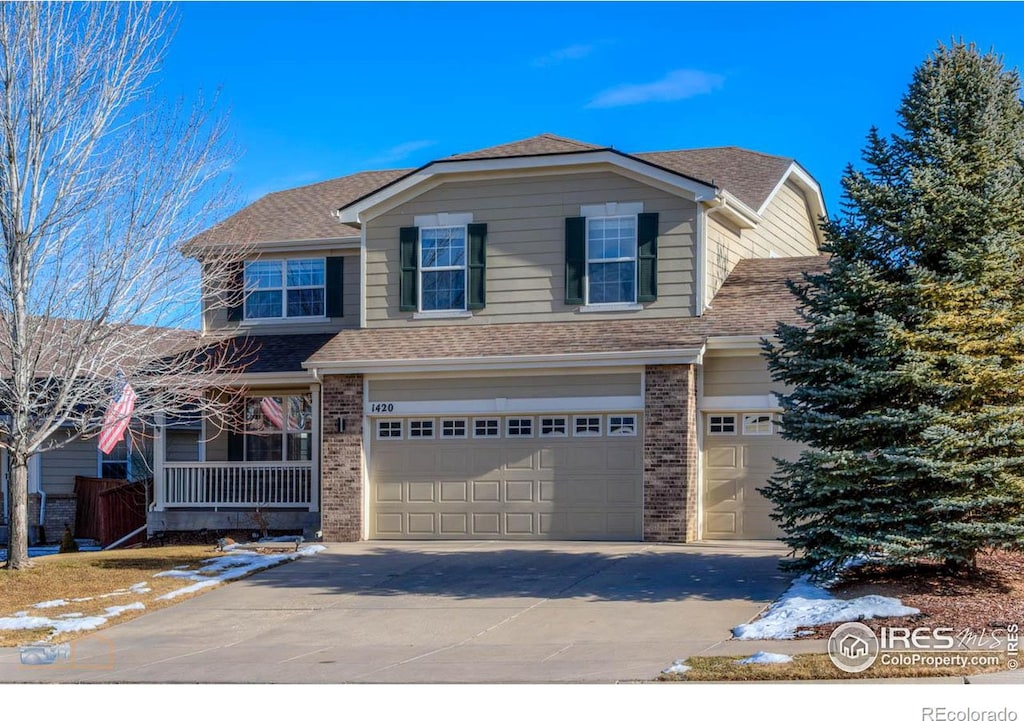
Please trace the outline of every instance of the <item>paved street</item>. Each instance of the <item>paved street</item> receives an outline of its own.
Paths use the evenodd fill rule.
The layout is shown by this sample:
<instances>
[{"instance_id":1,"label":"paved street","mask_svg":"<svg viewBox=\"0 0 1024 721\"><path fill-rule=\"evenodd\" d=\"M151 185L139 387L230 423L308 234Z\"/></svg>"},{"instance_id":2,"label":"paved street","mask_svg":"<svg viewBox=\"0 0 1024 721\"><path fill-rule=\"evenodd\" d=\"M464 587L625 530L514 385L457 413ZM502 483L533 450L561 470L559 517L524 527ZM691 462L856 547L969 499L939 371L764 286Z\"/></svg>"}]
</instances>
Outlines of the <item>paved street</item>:
<instances>
[{"instance_id":1,"label":"paved street","mask_svg":"<svg viewBox=\"0 0 1024 721\"><path fill-rule=\"evenodd\" d=\"M776 569L783 546L771 543L704 543L681 546L629 543L557 543L437 542L332 544L326 553L272 569L185 602L96 633L77 643L74 665L22 666L15 649L0 649L0 678L11 681L187 682L602 682L652 679L675 658L698 654L728 637L732 626L750 619L787 587L787 577ZM102 649L113 649L113 668L85 668L103 662Z\"/></svg>"}]
</instances>

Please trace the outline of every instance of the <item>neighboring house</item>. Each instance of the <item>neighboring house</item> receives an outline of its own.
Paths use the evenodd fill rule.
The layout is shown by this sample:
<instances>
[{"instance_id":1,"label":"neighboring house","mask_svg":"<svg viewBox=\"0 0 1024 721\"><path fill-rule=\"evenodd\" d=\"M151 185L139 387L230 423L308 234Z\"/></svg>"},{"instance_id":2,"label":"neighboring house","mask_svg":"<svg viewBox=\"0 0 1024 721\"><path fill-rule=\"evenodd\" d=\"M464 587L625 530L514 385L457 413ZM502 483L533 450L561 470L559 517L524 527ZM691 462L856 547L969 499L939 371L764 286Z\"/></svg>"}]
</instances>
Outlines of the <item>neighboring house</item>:
<instances>
[{"instance_id":1,"label":"neighboring house","mask_svg":"<svg viewBox=\"0 0 1024 721\"><path fill-rule=\"evenodd\" d=\"M190 242L196 257L241 245L254 252L238 273L237 301L225 312L205 312L204 330L232 328L251 339L256 359L241 377L248 389L243 428L218 434L208 421L199 459L172 459L167 433L154 446L155 498L149 517L149 532L250 527L257 508L279 529L322 530L324 539L597 539L671 541L775 537L767 502L755 491L772 472L773 458L797 452L776 433L777 402L758 344L779 319L794 320L794 303L784 279L823 267L818 220L825 212L818 183L793 160L732 148L630 154L549 135L437 160L417 169L361 173L265 196Z\"/></svg>"}]
</instances>

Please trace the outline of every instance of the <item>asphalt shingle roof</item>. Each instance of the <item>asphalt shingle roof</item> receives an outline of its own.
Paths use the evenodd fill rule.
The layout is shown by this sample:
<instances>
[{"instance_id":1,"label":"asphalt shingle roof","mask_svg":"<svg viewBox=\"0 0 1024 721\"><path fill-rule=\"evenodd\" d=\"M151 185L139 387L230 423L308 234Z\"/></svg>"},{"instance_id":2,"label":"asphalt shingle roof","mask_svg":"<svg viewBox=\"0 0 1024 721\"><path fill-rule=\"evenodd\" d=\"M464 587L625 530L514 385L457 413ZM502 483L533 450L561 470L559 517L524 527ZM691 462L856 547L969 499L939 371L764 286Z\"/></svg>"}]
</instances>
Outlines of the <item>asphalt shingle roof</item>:
<instances>
[{"instance_id":1,"label":"asphalt shingle roof","mask_svg":"<svg viewBox=\"0 0 1024 721\"><path fill-rule=\"evenodd\" d=\"M415 168L362 172L301 187L268 194L189 241L187 247L193 250L211 246L256 246L262 243L359 237L359 230L341 223L334 214L337 210L380 189L406 175L413 173ZM762 205L793 161L788 159L733 147L636 153L631 156L671 171L729 191L755 210ZM530 138L443 158L437 162L604 151L608 148L548 134L542 134Z\"/></svg>"}]
</instances>

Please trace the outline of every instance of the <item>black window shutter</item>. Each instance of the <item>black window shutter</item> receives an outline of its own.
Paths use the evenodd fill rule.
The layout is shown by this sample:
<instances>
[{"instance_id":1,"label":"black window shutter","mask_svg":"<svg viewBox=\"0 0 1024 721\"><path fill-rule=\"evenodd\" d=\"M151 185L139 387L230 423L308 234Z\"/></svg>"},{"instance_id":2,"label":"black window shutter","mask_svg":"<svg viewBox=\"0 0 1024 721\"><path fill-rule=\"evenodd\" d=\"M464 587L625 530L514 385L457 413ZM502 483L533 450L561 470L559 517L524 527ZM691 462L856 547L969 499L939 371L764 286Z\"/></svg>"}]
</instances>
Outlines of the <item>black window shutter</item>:
<instances>
[{"instance_id":1,"label":"black window shutter","mask_svg":"<svg viewBox=\"0 0 1024 721\"><path fill-rule=\"evenodd\" d=\"M343 291L344 256L331 256L326 259L325 289L326 301L326 315L332 318L343 317L344 313L343 302Z\"/></svg>"},{"instance_id":2,"label":"black window shutter","mask_svg":"<svg viewBox=\"0 0 1024 721\"><path fill-rule=\"evenodd\" d=\"M229 431L227 435L228 455L228 461L235 462L242 462L244 459L244 435L236 432Z\"/></svg>"},{"instance_id":3,"label":"black window shutter","mask_svg":"<svg viewBox=\"0 0 1024 721\"><path fill-rule=\"evenodd\" d=\"M418 273L418 256L417 249L419 232L416 226L400 228L400 311L416 311L418 307L417 289Z\"/></svg>"},{"instance_id":4,"label":"black window shutter","mask_svg":"<svg viewBox=\"0 0 1024 721\"><path fill-rule=\"evenodd\" d=\"M244 263L240 262L232 263L227 273L228 282L227 311L227 321L240 321L244 319Z\"/></svg>"},{"instance_id":5,"label":"black window shutter","mask_svg":"<svg viewBox=\"0 0 1024 721\"><path fill-rule=\"evenodd\" d=\"M658 223L659 217L657 213L639 213L638 218L638 292L637 301L641 303L654 302L657 298L657 255Z\"/></svg>"},{"instance_id":6,"label":"black window shutter","mask_svg":"<svg viewBox=\"0 0 1024 721\"><path fill-rule=\"evenodd\" d=\"M583 305L585 299L584 288L586 273L585 217L570 217L565 219L565 304Z\"/></svg>"},{"instance_id":7,"label":"black window shutter","mask_svg":"<svg viewBox=\"0 0 1024 721\"><path fill-rule=\"evenodd\" d=\"M486 245L487 225L483 223L468 224L469 245L468 266L468 286L467 309L483 309L486 305Z\"/></svg>"}]
</instances>

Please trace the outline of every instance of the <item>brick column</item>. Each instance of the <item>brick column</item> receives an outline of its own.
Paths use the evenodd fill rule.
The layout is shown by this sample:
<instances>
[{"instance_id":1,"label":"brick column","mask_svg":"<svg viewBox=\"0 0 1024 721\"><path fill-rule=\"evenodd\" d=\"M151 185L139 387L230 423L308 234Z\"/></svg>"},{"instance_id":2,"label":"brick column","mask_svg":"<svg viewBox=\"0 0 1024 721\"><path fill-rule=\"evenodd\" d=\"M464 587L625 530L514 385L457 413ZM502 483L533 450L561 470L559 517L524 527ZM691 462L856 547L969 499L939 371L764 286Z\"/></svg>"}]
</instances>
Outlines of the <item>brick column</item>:
<instances>
[{"instance_id":1,"label":"brick column","mask_svg":"<svg viewBox=\"0 0 1024 721\"><path fill-rule=\"evenodd\" d=\"M362 497L363 487L362 429L364 404L362 375L328 375L323 378L321 398L323 413L320 473L321 477L321 491L320 502L323 539L327 541L359 541L362 537ZM345 432L338 433L338 418L344 418Z\"/></svg>"},{"instance_id":2,"label":"brick column","mask_svg":"<svg viewBox=\"0 0 1024 721\"><path fill-rule=\"evenodd\" d=\"M693 365L646 366L644 430L644 540L659 542L683 542L696 540L697 522L697 432L695 371Z\"/></svg>"}]
</instances>

